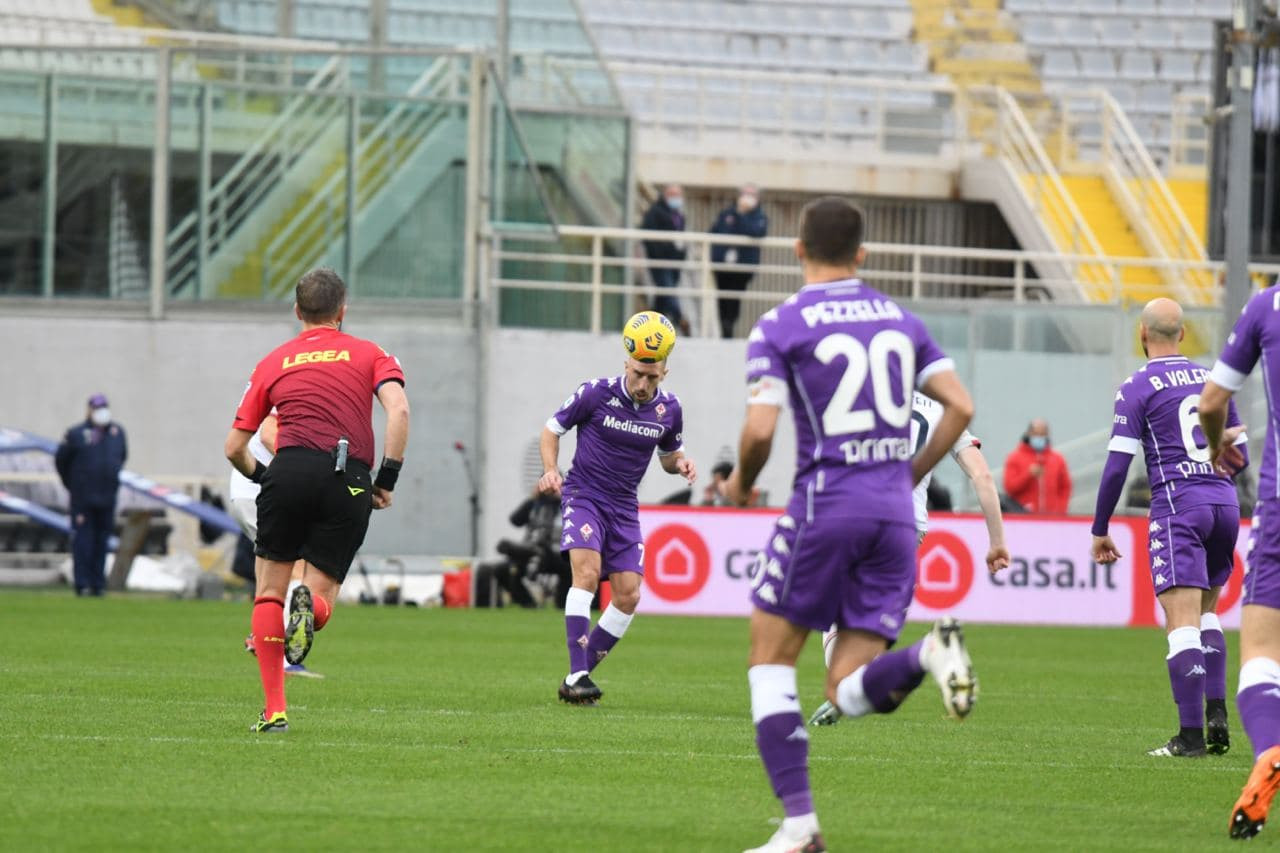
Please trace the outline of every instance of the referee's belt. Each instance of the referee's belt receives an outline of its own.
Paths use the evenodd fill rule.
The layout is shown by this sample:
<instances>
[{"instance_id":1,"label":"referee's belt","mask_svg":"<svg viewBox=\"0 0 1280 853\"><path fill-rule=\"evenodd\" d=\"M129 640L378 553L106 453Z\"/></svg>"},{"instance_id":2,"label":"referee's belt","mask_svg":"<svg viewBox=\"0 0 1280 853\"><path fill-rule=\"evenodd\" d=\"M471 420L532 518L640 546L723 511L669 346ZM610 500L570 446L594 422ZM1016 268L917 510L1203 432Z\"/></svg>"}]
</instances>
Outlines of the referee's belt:
<instances>
[{"instance_id":1,"label":"referee's belt","mask_svg":"<svg viewBox=\"0 0 1280 853\"><path fill-rule=\"evenodd\" d=\"M335 451L327 451L299 446L291 446L278 450L277 456L287 455L301 458L312 457L318 460L322 460L331 466L335 458ZM363 460L349 456L346 463L349 468L353 466L362 469L366 472L371 472L371 466Z\"/></svg>"}]
</instances>

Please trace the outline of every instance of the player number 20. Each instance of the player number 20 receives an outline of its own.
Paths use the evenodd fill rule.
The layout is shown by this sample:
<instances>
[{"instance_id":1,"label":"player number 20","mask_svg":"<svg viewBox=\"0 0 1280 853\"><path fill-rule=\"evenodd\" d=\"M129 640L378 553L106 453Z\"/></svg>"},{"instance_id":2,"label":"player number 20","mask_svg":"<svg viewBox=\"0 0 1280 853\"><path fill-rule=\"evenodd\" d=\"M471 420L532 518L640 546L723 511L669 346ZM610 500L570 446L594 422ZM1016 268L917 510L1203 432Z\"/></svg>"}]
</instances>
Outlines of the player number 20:
<instances>
[{"instance_id":1,"label":"player number 20","mask_svg":"<svg viewBox=\"0 0 1280 853\"><path fill-rule=\"evenodd\" d=\"M846 359L845 371L823 414L823 431L829 436L872 431L876 426L876 415L895 429L905 427L910 420L912 383L915 376L915 351L913 342L904 332L890 329L877 333L865 347L858 339L843 333L830 334L821 340L815 350L815 356L824 364L830 364L837 356ZM869 375L871 383L875 410L853 408ZM889 369L889 355L897 355L900 368L898 388Z\"/></svg>"}]
</instances>

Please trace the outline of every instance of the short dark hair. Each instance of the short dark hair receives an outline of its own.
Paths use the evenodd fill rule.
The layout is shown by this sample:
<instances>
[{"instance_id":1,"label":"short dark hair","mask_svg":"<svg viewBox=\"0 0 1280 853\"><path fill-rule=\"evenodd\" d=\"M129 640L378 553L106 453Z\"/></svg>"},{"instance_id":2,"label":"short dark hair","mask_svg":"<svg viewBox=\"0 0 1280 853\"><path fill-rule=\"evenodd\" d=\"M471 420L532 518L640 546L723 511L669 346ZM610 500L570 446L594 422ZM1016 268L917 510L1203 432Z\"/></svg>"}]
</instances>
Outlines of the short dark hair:
<instances>
[{"instance_id":1,"label":"short dark hair","mask_svg":"<svg viewBox=\"0 0 1280 853\"><path fill-rule=\"evenodd\" d=\"M800 237L807 259L813 262L835 266L846 266L854 263L864 235L864 215L857 206L843 198L828 196L811 201L803 209L801 217Z\"/></svg>"},{"instance_id":2,"label":"short dark hair","mask_svg":"<svg viewBox=\"0 0 1280 853\"><path fill-rule=\"evenodd\" d=\"M346 300L346 286L341 277L332 268L316 268L304 274L299 280L295 289L295 298L300 315L305 322L318 323L336 319Z\"/></svg>"}]
</instances>

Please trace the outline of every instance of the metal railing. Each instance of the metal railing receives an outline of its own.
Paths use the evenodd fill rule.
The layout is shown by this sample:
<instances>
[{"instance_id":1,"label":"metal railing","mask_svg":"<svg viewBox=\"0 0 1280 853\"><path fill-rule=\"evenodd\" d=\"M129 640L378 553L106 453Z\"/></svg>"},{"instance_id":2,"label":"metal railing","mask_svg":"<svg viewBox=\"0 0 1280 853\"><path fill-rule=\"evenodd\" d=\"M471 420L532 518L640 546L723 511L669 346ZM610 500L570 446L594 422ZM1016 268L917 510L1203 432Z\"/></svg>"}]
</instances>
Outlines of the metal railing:
<instances>
[{"instance_id":1,"label":"metal railing","mask_svg":"<svg viewBox=\"0 0 1280 853\"><path fill-rule=\"evenodd\" d=\"M341 200L350 162L331 170L328 178L280 227L262 256L262 294L265 299L277 296L289 288L300 274L329 254L346 227L346 219L359 216L380 191L417 152L423 141L452 108L453 100L423 103L399 100L355 146L353 158L358 169L353 207L344 217L325 215L325 210ZM440 99L457 98L460 89L459 69L451 57L441 57L410 86L408 95L417 98ZM344 150L335 154L345 160L349 152Z\"/></svg>"},{"instance_id":2,"label":"metal railing","mask_svg":"<svg viewBox=\"0 0 1280 853\"><path fill-rule=\"evenodd\" d=\"M976 87L965 91L965 102L970 128L1011 171L1027 205L1037 216L1062 256L1046 260L1069 264L1066 275L1086 298L1095 301L1109 301L1106 292L1120 281L1117 267L1101 260L1105 252L1049 156L1037 131L1017 98L1001 87ZM1031 107L1041 113L1047 106L1041 102ZM1086 262L1083 258L1098 258L1098 262Z\"/></svg>"},{"instance_id":3,"label":"metal railing","mask_svg":"<svg viewBox=\"0 0 1280 853\"><path fill-rule=\"evenodd\" d=\"M657 293L677 297L696 310L700 335L716 335L716 301L724 298L748 302L762 311L794 294L800 278L796 263L750 265L712 262L712 246L757 246L763 249L791 249L794 237L745 238L732 235L561 225L562 242L552 252L527 246L527 234L491 234L490 283L492 290L582 294L590 302L585 329L598 334L604 329L603 308L606 297L644 298ZM1081 284L1077 279L1036 276L1044 262L1066 261L1070 267L1104 266L1117 272L1111 281L1090 288L1100 296L1093 303L1116 305L1168 294L1164 285L1152 285L1149 293L1138 293L1132 284L1122 285L1120 273L1131 267L1156 268L1178 274L1196 273L1220 282L1226 270L1223 262L1173 259L1122 258L1014 250L976 249L922 245L867 243L868 261L858 274L867 283L895 297L920 302L948 302L968 298L1014 302L1051 302L1077 292ZM688 249L685 261L653 261L640 251L626 255L626 247L646 240L679 241ZM746 292L719 291L715 282L715 272L753 272L757 277ZM655 268L678 269L688 284L658 290L647 281L646 272ZM981 274L933 272L930 266L940 260L973 262L998 271ZM504 265L531 271L542 265L560 274L540 278L530 273L519 277L503 275ZM906 258L908 271L876 269L879 258ZM1259 277L1280 276L1280 264L1252 264L1249 271ZM1212 290L1213 304L1220 302L1220 289Z\"/></svg>"},{"instance_id":4,"label":"metal railing","mask_svg":"<svg viewBox=\"0 0 1280 853\"><path fill-rule=\"evenodd\" d=\"M636 119L646 153L669 151L706 153L730 145L740 154L749 139L766 138L790 159L829 158L835 154L845 161L864 152L889 160L905 158L958 168L964 137L956 106L956 88L949 83L812 73L780 73L740 69L691 67L637 62L611 62L610 66Z\"/></svg>"},{"instance_id":5,"label":"metal railing","mask_svg":"<svg viewBox=\"0 0 1280 853\"><path fill-rule=\"evenodd\" d=\"M1171 177L1189 176L1194 177L1203 177L1209 168L1210 130L1212 100L1208 93L1182 92L1174 97L1171 118L1171 145L1167 169Z\"/></svg>"},{"instance_id":6,"label":"metal railing","mask_svg":"<svg viewBox=\"0 0 1280 853\"><path fill-rule=\"evenodd\" d=\"M324 135L333 135L336 120L346 103L339 96L346 84L348 64L343 57L331 57L312 77L301 92L293 96L263 134L209 190L203 202L169 231L166 240L166 276L170 293L177 294L200 283L210 261L255 210L260 202L289 172L302 157L312 153Z\"/></svg>"}]
</instances>

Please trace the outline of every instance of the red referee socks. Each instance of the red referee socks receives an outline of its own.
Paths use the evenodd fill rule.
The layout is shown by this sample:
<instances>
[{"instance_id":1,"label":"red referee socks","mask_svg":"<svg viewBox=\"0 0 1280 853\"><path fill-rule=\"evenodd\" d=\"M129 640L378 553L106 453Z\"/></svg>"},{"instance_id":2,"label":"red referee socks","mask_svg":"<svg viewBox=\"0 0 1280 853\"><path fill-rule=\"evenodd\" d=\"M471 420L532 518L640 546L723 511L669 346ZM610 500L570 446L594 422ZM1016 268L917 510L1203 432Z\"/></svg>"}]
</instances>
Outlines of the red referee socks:
<instances>
[{"instance_id":1,"label":"red referee socks","mask_svg":"<svg viewBox=\"0 0 1280 853\"><path fill-rule=\"evenodd\" d=\"M329 602L322 597L317 595L313 595L312 602L314 617L314 630L318 631L323 628L329 619L332 611Z\"/></svg>"},{"instance_id":2,"label":"red referee socks","mask_svg":"<svg viewBox=\"0 0 1280 853\"><path fill-rule=\"evenodd\" d=\"M265 714L268 719L275 713L286 710L284 683L284 639L283 600L273 597L255 598L251 622L253 641L265 697Z\"/></svg>"}]
</instances>

